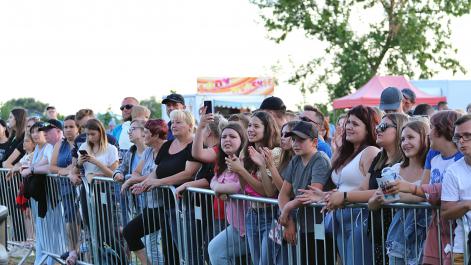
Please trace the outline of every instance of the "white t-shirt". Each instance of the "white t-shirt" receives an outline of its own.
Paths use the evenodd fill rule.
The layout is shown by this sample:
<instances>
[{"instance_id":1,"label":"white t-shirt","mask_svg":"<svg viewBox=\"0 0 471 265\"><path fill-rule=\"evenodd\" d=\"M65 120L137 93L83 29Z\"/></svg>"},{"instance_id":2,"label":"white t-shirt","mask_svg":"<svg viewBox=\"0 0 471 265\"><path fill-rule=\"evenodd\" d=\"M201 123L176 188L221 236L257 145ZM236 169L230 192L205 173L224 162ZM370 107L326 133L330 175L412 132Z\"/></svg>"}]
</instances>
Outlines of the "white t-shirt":
<instances>
[{"instance_id":1,"label":"white t-shirt","mask_svg":"<svg viewBox=\"0 0 471 265\"><path fill-rule=\"evenodd\" d=\"M447 170L443 179L442 188L442 193L441 197L442 201L455 202L465 200L471 200L471 166L467 164L463 157L460 160L449 166ZM464 244L465 240L464 235L463 224L461 218L457 220L457 227L455 228L455 232L453 252L458 253L464 253ZM466 213L466 216L470 222L471 220L471 211Z\"/></svg>"},{"instance_id":2,"label":"white t-shirt","mask_svg":"<svg viewBox=\"0 0 471 265\"><path fill-rule=\"evenodd\" d=\"M31 162L33 165L38 163L39 162L44 158L47 158L49 165L51 162L53 150L54 149L53 145L47 143L41 148L37 145L36 145L32 155L33 157Z\"/></svg>"},{"instance_id":3,"label":"white t-shirt","mask_svg":"<svg viewBox=\"0 0 471 265\"><path fill-rule=\"evenodd\" d=\"M95 156L96 159L106 166L109 167L114 163L119 160L118 153L118 151L116 147L108 143L106 150L102 152ZM89 162L85 162L83 165L85 173L86 176L90 173L98 174L102 174L103 173L100 169L100 168L93 164ZM87 150L87 146L88 146L87 142L85 142L80 146L79 150ZM77 154L80 155L80 153Z\"/></svg>"},{"instance_id":4,"label":"white t-shirt","mask_svg":"<svg viewBox=\"0 0 471 265\"><path fill-rule=\"evenodd\" d=\"M132 145L132 143L130 141L128 132L131 126L130 121L127 121L122 124L122 128L121 133L118 140L119 148L122 150L129 150L129 149Z\"/></svg>"},{"instance_id":5,"label":"white t-shirt","mask_svg":"<svg viewBox=\"0 0 471 265\"><path fill-rule=\"evenodd\" d=\"M459 151L452 156L448 157L443 157L443 156L439 154L432 158L431 162L431 166L430 179L429 184L433 184L442 183L444 174L445 174L448 167L456 161L463 157L463 156Z\"/></svg>"}]
</instances>

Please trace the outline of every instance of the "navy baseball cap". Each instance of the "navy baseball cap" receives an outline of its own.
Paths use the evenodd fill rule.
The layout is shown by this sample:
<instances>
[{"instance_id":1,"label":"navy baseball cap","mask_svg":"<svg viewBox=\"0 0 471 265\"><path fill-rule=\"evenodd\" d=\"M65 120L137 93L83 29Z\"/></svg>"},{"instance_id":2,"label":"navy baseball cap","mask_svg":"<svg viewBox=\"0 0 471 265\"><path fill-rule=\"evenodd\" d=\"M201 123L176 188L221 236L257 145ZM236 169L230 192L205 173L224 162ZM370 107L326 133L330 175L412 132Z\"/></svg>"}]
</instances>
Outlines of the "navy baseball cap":
<instances>
[{"instance_id":1,"label":"navy baseball cap","mask_svg":"<svg viewBox=\"0 0 471 265\"><path fill-rule=\"evenodd\" d=\"M37 129L40 131L47 131L51 129L55 128L59 129L63 131L63 127L62 123L58 120L54 119L51 119L46 122L44 122L44 127Z\"/></svg>"},{"instance_id":2,"label":"navy baseball cap","mask_svg":"<svg viewBox=\"0 0 471 265\"><path fill-rule=\"evenodd\" d=\"M382 110L395 110L399 109L403 96L403 95L399 89L395 87L388 87L382 91L380 99L380 104L379 108Z\"/></svg>"}]
</instances>

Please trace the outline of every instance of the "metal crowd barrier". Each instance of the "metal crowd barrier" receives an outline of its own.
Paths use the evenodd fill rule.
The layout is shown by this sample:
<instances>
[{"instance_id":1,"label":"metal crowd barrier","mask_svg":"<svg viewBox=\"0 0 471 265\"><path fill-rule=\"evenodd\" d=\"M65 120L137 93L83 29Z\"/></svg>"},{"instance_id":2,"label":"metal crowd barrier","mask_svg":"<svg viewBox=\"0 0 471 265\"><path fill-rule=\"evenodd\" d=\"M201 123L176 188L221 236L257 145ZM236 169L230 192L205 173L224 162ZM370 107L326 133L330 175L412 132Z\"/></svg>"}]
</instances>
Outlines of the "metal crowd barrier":
<instances>
[{"instance_id":1,"label":"metal crowd barrier","mask_svg":"<svg viewBox=\"0 0 471 265\"><path fill-rule=\"evenodd\" d=\"M240 194L218 197L212 190L189 188L177 198L174 187L162 187L140 195L134 195L129 192L120 194L120 185L109 178L95 177L91 184L83 184L77 187L71 185L67 177L48 175L46 183L47 203L47 214L35 226L43 232L41 238L34 238L41 241L45 256L42 261L51 258L63 264L62 254L72 249L78 250L78 264L143 264L131 250L126 240L136 235L145 248L148 263L153 264L317 264L391 264L390 259L393 263L422 264L427 255L426 244L433 244L438 264L453 264L451 247L446 248L446 243L453 247L455 221L444 223L440 220L440 210L426 203L414 204L390 203L375 211L369 211L366 204L353 204L330 213L320 212L324 205L316 204L301 208L292 214L296 235L294 244L289 244L283 238L284 229L277 223L279 215L277 199L251 197ZM25 211L16 208L16 198L22 178L16 174L10 181L5 180L7 170L1 170L0 187L0 203L7 205L10 211L7 226L8 246L26 246L31 255L34 233L28 232L28 225L32 230L36 216L27 222ZM470 223L464 218L458 221L464 223L464 265L469 263L468 237ZM229 223L227 216L232 216Z\"/></svg>"}]
</instances>

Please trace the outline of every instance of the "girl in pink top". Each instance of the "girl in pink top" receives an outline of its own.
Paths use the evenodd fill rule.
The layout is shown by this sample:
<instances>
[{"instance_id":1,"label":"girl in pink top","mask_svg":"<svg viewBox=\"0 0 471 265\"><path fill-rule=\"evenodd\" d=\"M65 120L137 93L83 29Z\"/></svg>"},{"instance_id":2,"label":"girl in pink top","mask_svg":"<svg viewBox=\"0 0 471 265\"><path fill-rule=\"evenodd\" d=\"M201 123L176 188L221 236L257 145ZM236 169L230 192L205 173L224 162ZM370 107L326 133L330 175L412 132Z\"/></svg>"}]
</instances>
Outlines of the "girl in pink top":
<instances>
[{"instance_id":1,"label":"girl in pink top","mask_svg":"<svg viewBox=\"0 0 471 265\"><path fill-rule=\"evenodd\" d=\"M272 178L273 173L267 165L267 156L272 157L276 168L278 166L281 150L278 146L280 142L280 133L275 121L271 114L262 111L258 111L253 114L250 119L247 131L249 145L244 152L243 163L236 163L232 170L240 176L240 180L246 194L255 197L273 197L277 195L277 189ZM247 232L247 238L253 265L264 265L273 264L271 249L274 245L269 243L268 234L277 211L269 204L249 202L247 211L245 215L245 220Z\"/></svg>"},{"instance_id":2,"label":"girl in pink top","mask_svg":"<svg viewBox=\"0 0 471 265\"><path fill-rule=\"evenodd\" d=\"M222 130L221 134L215 169L215 175L212 179L210 185L212 190L214 190L217 196L223 199L227 199L227 194L242 193L242 188L239 179L239 175L232 168L240 163L239 156L241 151L245 148L247 141L246 134L240 125L236 123L230 123ZM212 265L231 264L230 260L234 257L238 257L245 254L246 247L245 244L245 233L244 206L242 201L229 199L225 204L225 209L227 221L229 226L212 239L208 246L209 257Z\"/></svg>"}]
</instances>

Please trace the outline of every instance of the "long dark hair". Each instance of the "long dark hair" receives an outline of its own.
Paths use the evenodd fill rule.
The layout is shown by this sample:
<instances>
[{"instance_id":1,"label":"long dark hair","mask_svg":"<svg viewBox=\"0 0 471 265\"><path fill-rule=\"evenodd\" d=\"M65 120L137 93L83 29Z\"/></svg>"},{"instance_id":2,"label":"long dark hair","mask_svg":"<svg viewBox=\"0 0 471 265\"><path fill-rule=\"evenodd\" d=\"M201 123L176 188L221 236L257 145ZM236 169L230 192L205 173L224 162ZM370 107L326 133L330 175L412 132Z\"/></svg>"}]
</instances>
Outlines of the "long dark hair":
<instances>
[{"instance_id":1,"label":"long dark hair","mask_svg":"<svg viewBox=\"0 0 471 265\"><path fill-rule=\"evenodd\" d=\"M408 122L408 118L405 114L397 113L388 113L383 116L383 119L388 118L396 127L396 131L395 136L396 136L394 157L391 159L388 158L386 150L383 147L380 153L380 157L377 162L374 166L374 170L379 170L383 168L388 160L392 160L391 165L401 162L404 158L403 153L401 149L401 135L403 126Z\"/></svg>"},{"instance_id":2,"label":"long dark hair","mask_svg":"<svg viewBox=\"0 0 471 265\"><path fill-rule=\"evenodd\" d=\"M376 146L376 134L375 127L379 124L380 118L374 109L368 106L358 105L350 110L347 114L346 120L353 115L362 121L365 125L367 133L365 137L358 150L354 150L354 145L350 142L346 140L346 130L344 130L342 137L342 144L338 151L339 155L335 158L332 164L332 171L336 171L342 167L364 149L369 146Z\"/></svg>"},{"instance_id":3,"label":"long dark hair","mask_svg":"<svg viewBox=\"0 0 471 265\"><path fill-rule=\"evenodd\" d=\"M22 137L25 132L26 126L27 111L23 108L15 108L11 110L11 114L14 116L15 120L15 127L10 129L12 129L10 136L12 138L14 137L18 139Z\"/></svg>"},{"instance_id":4,"label":"long dark hair","mask_svg":"<svg viewBox=\"0 0 471 265\"><path fill-rule=\"evenodd\" d=\"M272 149L279 146L280 140L280 132L276 122L272 115L264 111L256 111L251 117L251 118L255 117L261 120L264 127L264 132L261 145L259 146L266 147ZM244 151L244 164L245 168L248 172L252 172L256 171L257 167L250 157L249 158L248 146L252 146L255 147L255 143L248 143L247 147Z\"/></svg>"},{"instance_id":5,"label":"long dark hair","mask_svg":"<svg viewBox=\"0 0 471 265\"><path fill-rule=\"evenodd\" d=\"M294 154L292 148L289 150L282 150L281 153L280 158L280 162L278 168L277 168L280 173L286 166L287 166ZM281 131L282 132L285 127L288 127L290 131L295 126L298 121L289 121L282 126Z\"/></svg>"},{"instance_id":6,"label":"long dark hair","mask_svg":"<svg viewBox=\"0 0 471 265\"><path fill-rule=\"evenodd\" d=\"M241 140L241 144L239 148L237 150L235 156L239 156L240 152L247 146L247 142L248 142L246 133L239 123L235 122L230 122L221 130L221 134L227 129L232 129L237 132ZM220 138L218 146L219 151L217 157L217 166L215 170L216 175L219 175L223 173L227 168L227 167L225 159L228 155L223 152L221 144L221 136Z\"/></svg>"}]
</instances>

